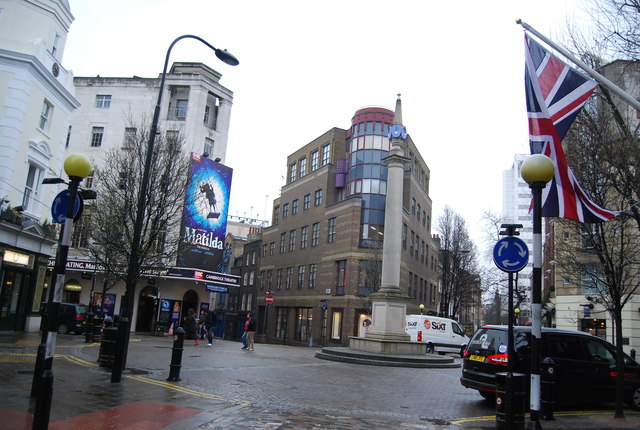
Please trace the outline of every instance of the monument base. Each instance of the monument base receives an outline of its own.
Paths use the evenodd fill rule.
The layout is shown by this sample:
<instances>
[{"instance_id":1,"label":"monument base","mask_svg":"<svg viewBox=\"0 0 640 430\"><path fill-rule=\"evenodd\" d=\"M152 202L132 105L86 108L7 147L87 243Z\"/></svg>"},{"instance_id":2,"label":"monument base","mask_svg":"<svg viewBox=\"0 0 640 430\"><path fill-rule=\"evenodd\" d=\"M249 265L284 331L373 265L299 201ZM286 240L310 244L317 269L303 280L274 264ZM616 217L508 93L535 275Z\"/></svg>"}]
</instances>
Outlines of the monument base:
<instances>
[{"instance_id":1,"label":"monument base","mask_svg":"<svg viewBox=\"0 0 640 430\"><path fill-rule=\"evenodd\" d=\"M401 355L419 355L424 356L426 353L426 344L417 342L390 340L372 339L368 337L364 338L358 337L349 337L349 348L353 350L380 354Z\"/></svg>"}]
</instances>

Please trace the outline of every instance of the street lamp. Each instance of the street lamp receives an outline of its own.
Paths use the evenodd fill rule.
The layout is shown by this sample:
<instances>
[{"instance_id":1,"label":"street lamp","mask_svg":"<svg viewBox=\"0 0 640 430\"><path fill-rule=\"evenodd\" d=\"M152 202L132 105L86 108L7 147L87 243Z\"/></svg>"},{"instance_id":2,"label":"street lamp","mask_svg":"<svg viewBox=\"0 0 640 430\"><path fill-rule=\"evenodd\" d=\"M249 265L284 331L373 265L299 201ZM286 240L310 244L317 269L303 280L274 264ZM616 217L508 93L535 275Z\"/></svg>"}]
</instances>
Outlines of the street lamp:
<instances>
[{"instance_id":1,"label":"street lamp","mask_svg":"<svg viewBox=\"0 0 640 430\"><path fill-rule=\"evenodd\" d=\"M82 180L90 174L92 167L88 157L82 154L71 154L64 160L64 169L70 180L68 188L69 192L65 220L60 237L56 256L56 260L52 275L51 288L47 305L46 341L39 348L39 354L44 360L41 370L36 366L36 372L40 374L40 386L37 391L36 402L34 412L33 429L47 429L48 427L52 398L53 378L52 368L55 351L58 314L64 282L66 266L72 233L79 185ZM43 340L45 336L43 332Z\"/></svg>"},{"instance_id":2,"label":"street lamp","mask_svg":"<svg viewBox=\"0 0 640 430\"><path fill-rule=\"evenodd\" d=\"M533 256L531 318L531 380L530 389L530 416L529 429L541 429L539 418L540 406L540 368L541 353L540 349L541 339L541 309L542 287L542 274L541 270L542 256L541 236L542 224L542 191L555 174L554 162L549 158L541 154L532 154L521 165L521 176L529 184L533 197Z\"/></svg>"},{"instance_id":3,"label":"street lamp","mask_svg":"<svg viewBox=\"0 0 640 430\"><path fill-rule=\"evenodd\" d=\"M149 184L150 170L161 107L162 98L170 54L173 47L177 42L185 38L190 38L198 40L214 51L217 58L227 64L234 66L239 64L238 59L227 51L216 48L201 38L193 35L182 35L174 40L170 45L166 54L157 100L150 129L145 162L138 197L136 217L134 223L133 235L127 273L124 299L125 305L125 313L120 323L120 333L116 347L111 378L111 382L120 382L122 371L126 363L126 354L128 347L130 332L129 326L133 308L133 298L140 267L139 256L139 250L144 218L147 189Z\"/></svg>"},{"instance_id":4,"label":"street lamp","mask_svg":"<svg viewBox=\"0 0 640 430\"><path fill-rule=\"evenodd\" d=\"M420 310L420 315L422 315L423 314L424 306L425 308L424 304L420 304L419 306Z\"/></svg>"}]
</instances>

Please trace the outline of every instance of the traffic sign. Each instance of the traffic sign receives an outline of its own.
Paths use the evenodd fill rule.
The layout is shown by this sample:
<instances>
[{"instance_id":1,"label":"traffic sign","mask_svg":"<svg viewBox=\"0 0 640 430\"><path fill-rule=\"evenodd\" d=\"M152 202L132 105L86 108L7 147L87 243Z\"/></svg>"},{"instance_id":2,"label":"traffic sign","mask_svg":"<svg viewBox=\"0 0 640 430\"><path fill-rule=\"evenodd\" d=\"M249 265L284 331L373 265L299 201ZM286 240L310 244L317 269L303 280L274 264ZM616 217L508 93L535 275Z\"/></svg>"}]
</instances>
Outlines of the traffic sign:
<instances>
[{"instance_id":1,"label":"traffic sign","mask_svg":"<svg viewBox=\"0 0 640 430\"><path fill-rule=\"evenodd\" d=\"M517 272L525 268L529 260L529 251L525 242L518 238L513 236L507 236L499 240L494 247L493 252L493 256L494 262L499 269L505 272Z\"/></svg>"},{"instance_id":2,"label":"traffic sign","mask_svg":"<svg viewBox=\"0 0 640 430\"><path fill-rule=\"evenodd\" d=\"M67 209L69 198L70 192L68 189L62 191L55 197L51 207L51 211L52 217L53 222L61 224L65 223ZM74 211L74 221L77 220L81 210L82 200L80 196L76 196Z\"/></svg>"},{"instance_id":3,"label":"traffic sign","mask_svg":"<svg viewBox=\"0 0 640 430\"><path fill-rule=\"evenodd\" d=\"M270 294L269 294L265 296L265 302L268 304L272 304L274 301L274 296Z\"/></svg>"}]
</instances>

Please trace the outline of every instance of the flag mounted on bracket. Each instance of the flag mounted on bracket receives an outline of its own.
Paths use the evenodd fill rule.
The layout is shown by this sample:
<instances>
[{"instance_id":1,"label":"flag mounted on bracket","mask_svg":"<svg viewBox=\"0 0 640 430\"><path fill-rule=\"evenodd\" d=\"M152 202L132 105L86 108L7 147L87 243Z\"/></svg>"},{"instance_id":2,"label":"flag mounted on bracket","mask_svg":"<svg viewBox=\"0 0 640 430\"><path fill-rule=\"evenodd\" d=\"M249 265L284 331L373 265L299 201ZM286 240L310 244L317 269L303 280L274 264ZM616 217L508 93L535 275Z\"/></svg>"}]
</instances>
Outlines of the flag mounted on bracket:
<instances>
[{"instance_id":1,"label":"flag mounted on bracket","mask_svg":"<svg viewBox=\"0 0 640 430\"><path fill-rule=\"evenodd\" d=\"M561 143L571 125L596 86L596 82L571 68L525 34L525 47L526 57L525 80L531 154L541 153L551 158L555 166L555 176L543 192L542 201L542 215L546 217L560 217L587 223L603 222L616 217L616 212L602 208L591 200L581 187L568 165Z\"/></svg>"}]
</instances>

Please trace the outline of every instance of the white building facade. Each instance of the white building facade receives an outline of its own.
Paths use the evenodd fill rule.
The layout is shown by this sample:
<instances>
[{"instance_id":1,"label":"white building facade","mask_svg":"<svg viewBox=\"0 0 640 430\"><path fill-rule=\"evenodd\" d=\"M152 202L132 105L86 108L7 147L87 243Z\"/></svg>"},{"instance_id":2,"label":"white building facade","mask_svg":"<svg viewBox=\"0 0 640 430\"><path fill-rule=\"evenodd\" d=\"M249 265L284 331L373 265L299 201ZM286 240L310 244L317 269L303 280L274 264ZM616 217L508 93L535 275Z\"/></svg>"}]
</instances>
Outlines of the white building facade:
<instances>
[{"instance_id":1,"label":"white building facade","mask_svg":"<svg viewBox=\"0 0 640 430\"><path fill-rule=\"evenodd\" d=\"M74 95L73 76L61 64L68 32L73 19L67 0L0 0L0 193L2 214L0 224L0 330L38 330L40 303L46 289L46 266L56 240L54 232L45 225L51 220L50 206L58 190L55 186L40 184L45 176L61 177L67 137L72 112L80 106Z\"/></svg>"}]
</instances>

